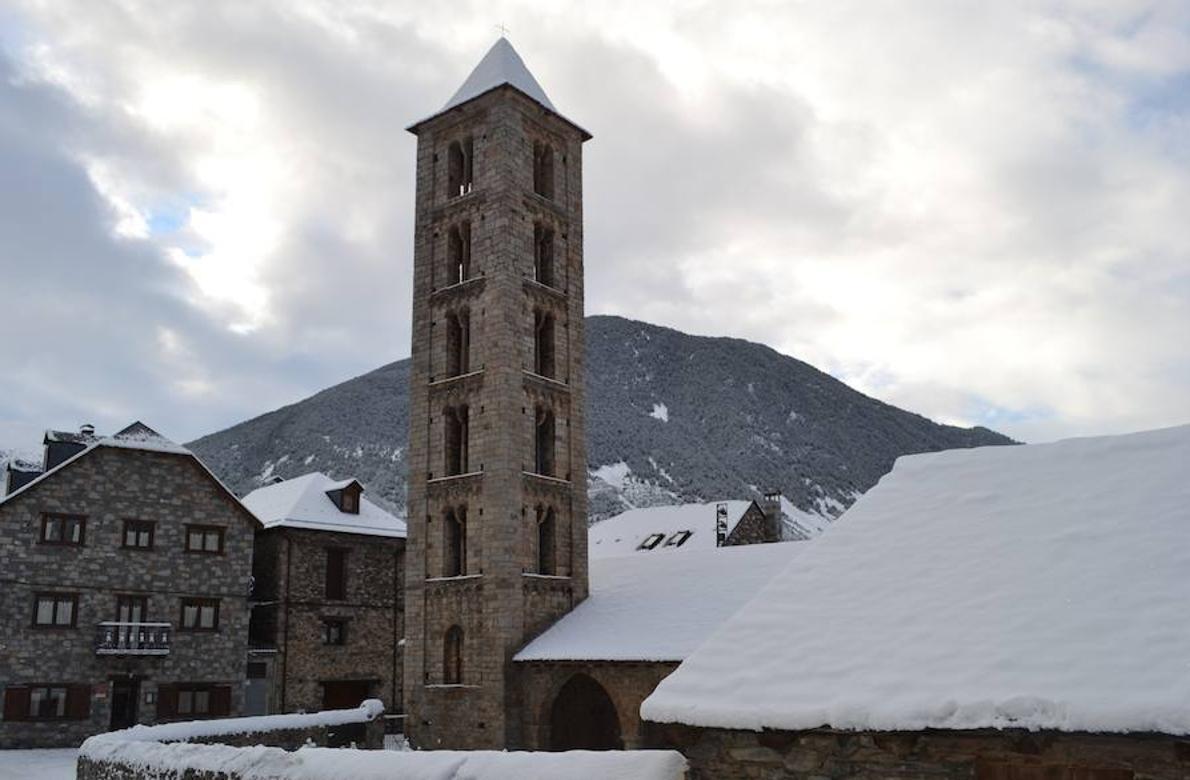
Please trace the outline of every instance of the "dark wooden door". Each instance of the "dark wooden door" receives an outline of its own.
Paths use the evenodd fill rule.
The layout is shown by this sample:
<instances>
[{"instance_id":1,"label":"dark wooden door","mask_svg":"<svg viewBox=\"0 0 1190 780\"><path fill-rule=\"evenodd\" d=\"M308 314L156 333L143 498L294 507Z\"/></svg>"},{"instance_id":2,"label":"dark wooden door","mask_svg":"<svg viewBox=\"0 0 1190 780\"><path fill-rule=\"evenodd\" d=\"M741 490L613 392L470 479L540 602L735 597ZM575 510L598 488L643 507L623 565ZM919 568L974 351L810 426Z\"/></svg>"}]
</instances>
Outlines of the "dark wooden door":
<instances>
[{"instance_id":1,"label":"dark wooden door","mask_svg":"<svg viewBox=\"0 0 1190 780\"><path fill-rule=\"evenodd\" d=\"M111 706L110 729L115 730L129 728L136 724L138 720L139 680L126 678L111 680Z\"/></svg>"},{"instance_id":2,"label":"dark wooden door","mask_svg":"<svg viewBox=\"0 0 1190 780\"><path fill-rule=\"evenodd\" d=\"M323 683L323 709L345 709L358 707L365 700L371 697L371 689L372 685L370 681L333 681Z\"/></svg>"},{"instance_id":3,"label":"dark wooden door","mask_svg":"<svg viewBox=\"0 0 1190 780\"><path fill-rule=\"evenodd\" d=\"M550 749L558 751L569 750L619 750L623 748L617 711L609 695L599 683L587 675L577 674L562 687L552 706L550 724Z\"/></svg>"}]
</instances>

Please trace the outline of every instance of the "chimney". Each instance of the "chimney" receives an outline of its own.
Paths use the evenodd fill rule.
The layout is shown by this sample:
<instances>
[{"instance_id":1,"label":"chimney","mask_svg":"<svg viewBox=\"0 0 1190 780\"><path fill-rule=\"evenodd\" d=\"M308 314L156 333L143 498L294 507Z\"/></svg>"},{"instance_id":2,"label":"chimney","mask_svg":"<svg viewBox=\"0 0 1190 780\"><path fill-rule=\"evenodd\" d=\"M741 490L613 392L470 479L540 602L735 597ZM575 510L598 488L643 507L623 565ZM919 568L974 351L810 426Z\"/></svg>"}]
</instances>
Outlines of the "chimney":
<instances>
[{"instance_id":1,"label":"chimney","mask_svg":"<svg viewBox=\"0 0 1190 780\"><path fill-rule=\"evenodd\" d=\"M725 545L727 537L728 511L728 507L726 503L721 503L716 506L716 547L721 547Z\"/></svg>"},{"instance_id":2,"label":"chimney","mask_svg":"<svg viewBox=\"0 0 1190 780\"><path fill-rule=\"evenodd\" d=\"M766 542L774 542L783 540L783 513L781 505L782 494L780 490L769 490L764 493L759 505L767 521Z\"/></svg>"},{"instance_id":3,"label":"chimney","mask_svg":"<svg viewBox=\"0 0 1190 780\"><path fill-rule=\"evenodd\" d=\"M86 423L81 425L79 431L82 436L93 437L95 432L95 426L90 423Z\"/></svg>"}]
</instances>

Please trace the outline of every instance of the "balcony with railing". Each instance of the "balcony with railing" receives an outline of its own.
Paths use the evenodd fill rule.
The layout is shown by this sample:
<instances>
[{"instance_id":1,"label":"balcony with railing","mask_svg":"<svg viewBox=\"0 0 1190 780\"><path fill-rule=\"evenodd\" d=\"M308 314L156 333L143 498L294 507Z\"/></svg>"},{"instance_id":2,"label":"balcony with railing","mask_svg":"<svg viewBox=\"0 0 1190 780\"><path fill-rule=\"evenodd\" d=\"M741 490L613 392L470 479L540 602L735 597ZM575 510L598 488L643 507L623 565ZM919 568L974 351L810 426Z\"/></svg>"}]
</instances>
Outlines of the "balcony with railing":
<instances>
[{"instance_id":1,"label":"balcony with railing","mask_svg":"<svg viewBox=\"0 0 1190 780\"><path fill-rule=\"evenodd\" d=\"M170 622L116 622L100 622L96 628L96 655L131 656L160 656L169 654L172 629Z\"/></svg>"}]
</instances>

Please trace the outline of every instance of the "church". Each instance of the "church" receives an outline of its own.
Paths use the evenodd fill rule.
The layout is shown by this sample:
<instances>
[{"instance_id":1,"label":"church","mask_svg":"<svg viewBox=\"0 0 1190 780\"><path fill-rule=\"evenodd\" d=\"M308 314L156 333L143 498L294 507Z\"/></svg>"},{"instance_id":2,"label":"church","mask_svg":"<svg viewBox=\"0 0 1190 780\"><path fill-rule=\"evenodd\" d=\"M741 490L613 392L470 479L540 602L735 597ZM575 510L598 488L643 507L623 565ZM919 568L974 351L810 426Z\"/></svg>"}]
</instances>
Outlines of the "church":
<instances>
[{"instance_id":1,"label":"church","mask_svg":"<svg viewBox=\"0 0 1190 780\"><path fill-rule=\"evenodd\" d=\"M592 135L559 112L506 39L500 39L440 111L408 128L417 138L409 472L403 692L407 735L418 749L585 749L677 748L690 760L690 778L946 777L1009 780L1052 778L1107 780L1185 776L1190 758L1184 675L1175 668L1190 635L1167 619L1186 598L1184 507L1190 499L1183 473L1190 428L1053 445L974 449L905 458L820 541L678 550L689 537L668 527L642 539L611 528L600 544L624 544L645 554L588 557L584 398L582 150ZM1105 634L1096 611L1068 609L1091 594L1112 593L1121 632ZM1146 560L1145 577L1113 575L1114 539L1129 539L1128 561ZM1128 507L1147 506L1143 535L1131 534ZM775 515L756 509L757 528ZM945 663L950 679L927 672Z\"/></svg>"}]
</instances>

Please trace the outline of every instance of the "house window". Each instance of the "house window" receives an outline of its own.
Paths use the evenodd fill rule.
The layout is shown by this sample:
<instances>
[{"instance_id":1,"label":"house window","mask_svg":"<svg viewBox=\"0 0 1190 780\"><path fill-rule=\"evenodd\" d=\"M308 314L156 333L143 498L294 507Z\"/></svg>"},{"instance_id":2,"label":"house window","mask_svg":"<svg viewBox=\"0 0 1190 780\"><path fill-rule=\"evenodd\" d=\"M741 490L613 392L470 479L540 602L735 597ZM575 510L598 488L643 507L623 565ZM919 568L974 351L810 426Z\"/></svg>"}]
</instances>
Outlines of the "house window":
<instances>
[{"instance_id":1,"label":"house window","mask_svg":"<svg viewBox=\"0 0 1190 780\"><path fill-rule=\"evenodd\" d=\"M460 685L463 681L463 630L455 624L446 632L444 640L443 683L449 685Z\"/></svg>"},{"instance_id":2,"label":"house window","mask_svg":"<svg viewBox=\"0 0 1190 780\"><path fill-rule=\"evenodd\" d=\"M555 469L555 419L553 411L539 406L535 411L535 448L534 459L535 473L547 476L553 476Z\"/></svg>"},{"instance_id":3,"label":"house window","mask_svg":"<svg viewBox=\"0 0 1190 780\"><path fill-rule=\"evenodd\" d=\"M541 376L554 378L556 373L555 348L555 319L552 314L536 310L534 328L534 372Z\"/></svg>"},{"instance_id":4,"label":"house window","mask_svg":"<svg viewBox=\"0 0 1190 780\"><path fill-rule=\"evenodd\" d=\"M135 520L124 520L122 546L129 549L151 549L154 543L155 523L151 521Z\"/></svg>"},{"instance_id":5,"label":"house window","mask_svg":"<svg viewBox=\"0 0 1190 780\"><path fill-rule=\"evenodd\" d=\"M469 372L470 327L470 314L468 310L464 309L455 312L450 312L446 316L447 375L452 378Z\"/></svg>"},{"instance_id":6,"label":"house window","mask_svg":"<svg viewBox=\"0 0 1190 780\"><path fill-rule=\"evenodd\" d=\"M323 643L327 645L335 645L340 646L346 644L346 636L347 620L336 618L324 620L323 635Z\"/></svg>"},{"instance_id":7,"label":"house window","mask_svg":"<svg viewBox=\"0 0 1190 780\"><path fill-rule=\"evenodd\" d=\"M147 621L147 597L141 596L121 595L117 597L116 621L122 623L141 623Z\"/></svg>"},{"instance_id":8,"label":"house window","mask_svg":"<svg viewBox=\"0 0 1190 780\"><path fill-rule=\"evenodd\" d=\"M534 144L534 163L533 176L535 193L544 197L552 199L554 195L554 152L550 145L538 142Z\"/></svg>"},{"instance_id":9,"label":"house window","mask_svg":"<svg viewBox=\"0 0 1190 780\"><path fill-rule=\"evenodd\" d=\"M4 721L27 721L76 719L84 720L90 717L90 685L53 683L45 684L38 683L24 686L7 686L4 697L3 715Z\"/></svg>"},{"instance_id":10,"label":"house window","mask_svg":"<svg viewBox=\"0 0 1190 780\"><path fill-rule=\"evenodd\" d=\"M554 231L540 224L536 224L534 230L534 280L549 287L555 287L554 260Z\"/></svg>"},{"instance_id":11,"label":"house window","mask_svg":"<svg viewBox=\"0 0 1190 780\"><path fill-rule=\"evenodd\" d=\"M444 410L445 428L445 469L447 475L458 475L467 473L469 466L468 462L469 438L469 410L466 404L454 407L448 407Z\"/></svg>"},{"instance_id":12,"label":"house window","mask_svg":"<svg viewBox=\"0 0 1190 780\"><path fill-rule=\"evenodd\" d=\"M447 286L461 283L471 278L471 227L469 222L464 221L450 228L447 237L447 275L446 282Z\"/></svg>"},{"instance_id":13,"label":"house window","mask_svg":"<svg viewBox=\"0 0 1190 780\"><path fill-rule=\"evenodd\" d=\"M448 197L457 197L471 192L473 185L473 156L474 146L472 137L467 137L449 144L447 155L448 175Z\"/></svg>"},{"instance_id":14,"label":"house window","mask_svg":"<svg viewBox=\"0 0 1190 780\"><path fill-rule=\"evenodd\" d=\"M352 491L344 490L341 497L341 511L347 513L358 514L358 504L356 494Z\"/></svg>"},{"instance_id":15,"label":"house window","mask_svg":"<svg viewBox=\"0 0 1190 780\"><path fill-rule=\"evenodd\" d=\"M346 564L347 550L339 548L328 548L326 552L325 597L329 600L345 600L347 595L347 568Z\"/></svg>"},{"instance_id":16,"label":"house window","mask_svg":"<svg viewBox=\"0 0 1190 780\"><path fill-rule=\"evenodd\" d=\"M227 716L230 712L231 687L226 685L216 685L201 683L184 683L175 685L162 685L158 687L157 715L159 719L194 719Z\"/></svg>"},{"instance_id":17,"label":"house window","mask_svg":"<svg viewBox=\"0 0 1190 780\"><path fill-rule=\"evenodd\" d=\"M666 547L681 547L692 535L692 531L684 530L672 534L666 541L664 545Z\"/></svg>"},{"instance_id":18,"label":"house window","mask_svg":"<svg viewBox=\"0 0 1190 780\"><path fill-rule=\"evenodd\" d=\"M78 602L79 598L78 594L51 593L36 594L35 601L33 623L35 627L75 627L77 623Z\"/></svg>"},{"instance_id":19,"label":"house window","mask_svg":"<svg viewBox=\"0 0 1190 780\"><path fill-rule=\"evenodd\" d=\"M195 525L186 525L186 551L208 554L222 554L224 547L224 528L215 526Z\"/></svg>"},{"instance_id":20,"label":"house window","mask_svg":"<svg viewBox=\"0 0 1190 780\"><path fill-rule=\"evenodd\" d=\"M665 535L661 533L655 533L648 536L638 545L637 550L653 550L665 539Z\"/></svg>"},{"instance_id":21,"label":"house window","mask_svg":"<svg viewBox=\"0 0 1190 780\"><path fill-rule=\"evenodd\" d=\"M219 622L219 600L202 598L187 598L182 600L181 629L191 631L217 631Z\"/></svg>"},{"instance_id":22,"label":"house window","mask_svg":"<svg viewBox=\"0 0 1190 780\"><path fill-rule=\"evenodd\" d=\"M466 572L466 510L463 506L446 512L444 526L444 576L451 577L464 576Z\"/></svg>"},{"instance_id":23,"label":"house window","mask_svg":"<svg viewBox=\"0 0 1190 780\"><path fill-rule=\"evenodd\" d=\"M82 516L54 514L44 514L42 518L41 536L39 540L41 544L71 546L82 546L85 542L85 532L86 518Z\"/></svg>"},{"instance_id":24,"label":"house window","mask_svg":"<svg viewBox=\"0 0 1190 780\"><path fill-rule=\"evenodd\" d=\"M556 524L555 512L553 508L545 508L538 506L537 511L538 518L537 529L537 547L538 553L537 570L538 574L551 575L556 574L556 554L555 550Z\"/></svg>"}]
</instances>

